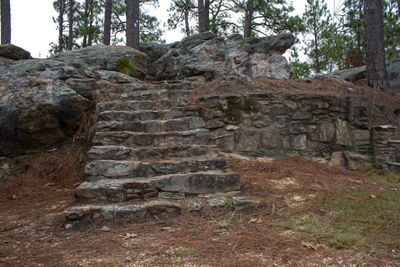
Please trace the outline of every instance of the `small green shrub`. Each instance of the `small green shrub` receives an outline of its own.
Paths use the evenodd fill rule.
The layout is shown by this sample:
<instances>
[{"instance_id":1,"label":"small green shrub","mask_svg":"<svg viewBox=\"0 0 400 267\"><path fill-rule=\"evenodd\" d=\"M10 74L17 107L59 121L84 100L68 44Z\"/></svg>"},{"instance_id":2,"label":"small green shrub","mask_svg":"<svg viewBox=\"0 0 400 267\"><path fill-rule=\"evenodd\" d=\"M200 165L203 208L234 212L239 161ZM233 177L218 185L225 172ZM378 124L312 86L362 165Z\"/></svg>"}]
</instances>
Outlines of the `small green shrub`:
<instances>
[{"instance_id":1,"label":"small green shrub","mask_svg":"<svg viewBox=\"0 0 400 267\"><path fill-rule=\"evenodd\" d=\"M131 59L127 57L123 56L117 63L117 71L126 75L132 76L134 74L135 70L135 66Z\"/></svg>"},{"instance_id":2,"label":"small green shrub","mask_svg":"<svg viewBox=\"0 0 400 267\"><path fill-rule=\"evenodd\" d=\"M194 249L181 249L183 250L179 250L175 252L175 255L180 258L193 256L197 254L198 252L198 250Z\"/></svg>"}]
</instances>

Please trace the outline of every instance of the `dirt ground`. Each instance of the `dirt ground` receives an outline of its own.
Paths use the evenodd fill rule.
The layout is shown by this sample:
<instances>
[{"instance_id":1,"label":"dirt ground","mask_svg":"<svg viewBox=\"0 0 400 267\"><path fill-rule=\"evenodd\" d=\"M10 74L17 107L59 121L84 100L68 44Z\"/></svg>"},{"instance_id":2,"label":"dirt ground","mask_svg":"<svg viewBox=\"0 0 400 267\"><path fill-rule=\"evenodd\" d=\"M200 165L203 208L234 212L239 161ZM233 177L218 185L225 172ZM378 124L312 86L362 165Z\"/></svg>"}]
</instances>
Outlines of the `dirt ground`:
<instances>
[{"instance_id":1,"label":"dirt ground","mask_svg":"<svg viewBox=\"0 0 400 267\"><path fill-rule=\"evenodd\" d=\"M73 190L78 180L74 178L69 179L49 178L19 180L5 186L0 190L0 266L398 266L400 259L400 245L392 244L372 250L366 250L356 245L340 249L316 242L305 233L277 228L277 219L282 213L303 214L311 212L319 215L327 212L307 200L323 193L344 194L344 188L369 188L374 185L368 177L357 172L344 171L326 166L298 157L271 161L267 159L250 160L235 156L230 158L230 168L241 174L243 179L242 194L261 200L262 204L257 207L241 209L226 208L218 210L204 210L202 214L184 214L180 217L172 220L149 221L144 223L119 225L107 223L100 223L78 231L65 230L63 211L74 202ZM102 226L108 226L110 231L101 231ZM399 233L392 233L400 237Z\"/></svg>"}]
</instances>

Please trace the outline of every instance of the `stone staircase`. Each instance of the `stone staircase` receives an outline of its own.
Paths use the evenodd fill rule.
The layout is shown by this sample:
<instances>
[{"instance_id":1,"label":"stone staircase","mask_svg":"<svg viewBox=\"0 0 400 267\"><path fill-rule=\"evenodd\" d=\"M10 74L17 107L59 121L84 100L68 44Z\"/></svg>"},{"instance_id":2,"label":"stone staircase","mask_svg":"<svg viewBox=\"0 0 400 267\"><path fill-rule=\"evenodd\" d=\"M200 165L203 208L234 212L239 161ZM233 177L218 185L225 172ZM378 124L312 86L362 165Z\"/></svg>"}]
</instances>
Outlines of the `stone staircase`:
<instances>
[{"instance_id":1,"label":"stone staircase","mask_svg":"<svg viewBox=\"0 0 400 267\"><path fill-rule=\"evenodd\" d=\"M241 178L239 174L226 172L228 162L226 158L218 156L210 137L209 131L199 113L200 109L192 104L191 89L197 84L189 83L165 83L138 86L133 84L126 84L110 90L97 92L97 123L92 147L88 153L88 162L85 169L87 179L75 189L76 204L66 211L66 217L71 220L104 218L102 219L140 221L149 216L166 216L178 214L185 207L190 206L200 208L203 204L202 197L209 195L214 196L219 193L236 192L240 190Z\"/></svg>"}]
</instances>

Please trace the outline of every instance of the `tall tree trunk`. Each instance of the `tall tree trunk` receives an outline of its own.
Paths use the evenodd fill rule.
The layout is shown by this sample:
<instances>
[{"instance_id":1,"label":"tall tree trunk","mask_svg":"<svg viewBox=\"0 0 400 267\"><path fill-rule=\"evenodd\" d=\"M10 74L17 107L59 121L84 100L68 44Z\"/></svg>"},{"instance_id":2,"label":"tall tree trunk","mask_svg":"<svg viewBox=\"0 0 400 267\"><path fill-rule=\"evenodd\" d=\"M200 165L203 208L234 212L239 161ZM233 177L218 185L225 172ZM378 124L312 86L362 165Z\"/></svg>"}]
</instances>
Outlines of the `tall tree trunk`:
<instances>
[{"instance_id":1,"label":"tall tree trunk","mask_svg":"<svg viewBox=\"0 0 400 267\"><path fill-rule=\"evenodd\" d=\"M400 0L397 0L398 11L398 15L400 19Z\"/></svg>"},{"instance_id":2,"label":"tall tree trunk","mask_svg":"<svg viewBox=\"0 0 400 267\"><path fill-rule=\"evenodd\" d=\"M140 39L139 30L140 30L139 23L139 0L126 0L126 7L127 5L126 14L127 19L126 28L126 33L127 45L136 49L139 49L139 37Z\"/></svg>"},{"instance_id":3,"label":"tall tree trunk","mask_svg":"<svg viewBox=\"0 0 400 267\"><path fill-rule=\"evenodd\" d=\"M106 0L105 7L105 13L104 32L104 44L106 45L110 45L111 33L111 26L112 8L112 0Z\"/></svg>"},{"instance_id":4,"label":"tall tree trunk","mask_svg":"<svg viewBox=\"0 0 400 267\"><path fill-rule=\"evenodd\" d=\"M204 1L202 0L198 0L198 14L199 32L201 33L206 31L205 17L204 14Z\"/></svg>"},{"instance_id":5,"label":"tall tree trunk","mask_svg":"<svg viewBox=\"0 0 400 267\"><path fill-rule=\"evenodd\" d=\"M89 23L88 28L88 46L92 46L93 40L94 29L93 25L94 21L94 14L93 16L94 8L94 0L88 0L89 2L89 14L88 19Z\"/></svg>"},{"instance_id":6,"label":"tall tree trunk","mask_svg":"<svg viewBox=\"0 0 400 267\"><path fill-rule=\"evenodd\" d=\"M209 0L205 0L204 5L204 14L203 12L204 18L206 31L209 31L210 29L209 17L210 15L210 4Z\"/></svg>"},{"instance_id":7,"label":"tall tree trunk","mask_svg":"<svg viewBox=\"0 0 400 267\"><path fill-rule=\"evenodd\" d=\"M59 43L58 52L60 52L63 50L64 44L63 32L64 26L64 22L65 4L65 0L59 0L59 26L58 24L59 30Z\"/></svg>"},{"instance_id":8,"label":"tall tree trunk","mask_svg":"<svg viewBox=\"0 0 400 267\"><path fill-rule=\"evenodd\" d=\"M382 0L364 0L365 25L366 39L366 46L367 68L367 77L368 85L372 86L377 89L382 90L388 90L390 89L387 76L384 46L383 31L382 4Z\"/></svg>"},{"instance_id":9,"label":"tall tree trunk","mask_svg":"<svg viewBox=\"0 0 400 267\"><path fill-rule=\"evenodd\" d=\"M92 46L93 36L93 24L94 20L93 11L94 6L93 5L93 0L90 0L89 9L89 14L88 21L89 19L88 32L88 46Z\"/></svg>"},{"instance_id":10,"label":"tall tree trunk","mask_svg":"<svg viewBox=\"0 0 400 267\"><path fill-rule=\"evenodd\" d=\"M254 0L248 0L247 3L245 11L245 18L244 33L244 37L246 38L251 37L252 33L252 29L253 15Z\"/></svg>"},{"instance_id":11,"label":"tall tree trunk","mask_svg":"<svg viewBox=\"0 0 400 267\"><path fill-rule=\"evenodd\" d=\"M209 24L209 9L210 7L209 0L198 0L198 4L199 22L199 31L200 33L205 32L208 30Z\"/></svg>"},{"instance_id":12,"label":"tall tree trunk","mask_svg":"<svg viewBox=\"0 0 400 267\"><path fill-rule=\"evenodd\" d=\"M191 0L186 0L185 3L184 19L185 21L185 31L187 36L191 35L190 34L189 16L190 1Z\"/></svg>"},{"instance_id":13,"label":"tall tree trunk","mask_svg":"<svg viewBox=\"0 0 400 267\"><path fill-rule=\"evenodd\" d=\"M73 42L73 24L74 6L74 0L69 0L69 19L68 17L69 23L69 28L68 45L68 50L72 50Z\"/></svg>"},{"instance_id":14,"label":"tall tree trunk","mask_svg":"<svg viewBox=\"0 0 400 267\"><path fill-rule=\"evenodd\" d=\"M1 0L1 44L6 44L11 43L11 21L10 4L10 0Z\"/></svg>"},{"instance_id":15,"label":"tall tree trunk","mask_svg":"<svg viewBox=\"0 0 400 267\"><path fill-rule=\"evenodd\" d=\"M87 47L88 37L89 30L90 30L88 26L89 24L90 6L90 0L86 0L85 2L85 6L84 13L83 22L85 29L83 36L82 47Z\"/></svg>"}]
</instances>

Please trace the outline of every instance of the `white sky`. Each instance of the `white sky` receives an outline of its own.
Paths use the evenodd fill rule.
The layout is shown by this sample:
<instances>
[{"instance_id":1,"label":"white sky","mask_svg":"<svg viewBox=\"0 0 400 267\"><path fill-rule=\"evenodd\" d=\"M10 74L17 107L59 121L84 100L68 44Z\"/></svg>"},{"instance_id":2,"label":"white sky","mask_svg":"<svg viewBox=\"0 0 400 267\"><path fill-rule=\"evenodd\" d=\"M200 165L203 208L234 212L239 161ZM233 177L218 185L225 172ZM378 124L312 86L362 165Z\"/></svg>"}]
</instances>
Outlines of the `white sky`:
<instances>
[{"instance_id":1,"label":"white sky","mask_svg":"<svg viewBox=\"0 0 400 267\"><path fill-rule=\"evenodd\" d=\"M11 42L16 45L21 47L29 51L33 57L46 57L48 54L49 46L50 42L56 42L58 37L57 26L53 21L53 17L58 16L52 5L53 0L11 0L11 23L12 31ZM161 20L161 26L168 20L168 12L166 12L170 4L170 0L159 0L161 6L151 12ZM166 31L163 37L169 43L182 39L183 35L180 31L180 29L173 31ZM304 11L306 0L293 0L295 8L295 13L301 15ZM329 8L332 9L335 2L339 2L339 0L327 0Z\"/></svg>"}]
</instances>

